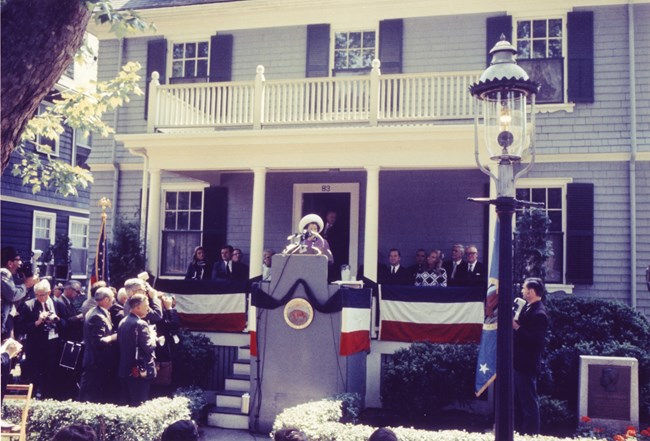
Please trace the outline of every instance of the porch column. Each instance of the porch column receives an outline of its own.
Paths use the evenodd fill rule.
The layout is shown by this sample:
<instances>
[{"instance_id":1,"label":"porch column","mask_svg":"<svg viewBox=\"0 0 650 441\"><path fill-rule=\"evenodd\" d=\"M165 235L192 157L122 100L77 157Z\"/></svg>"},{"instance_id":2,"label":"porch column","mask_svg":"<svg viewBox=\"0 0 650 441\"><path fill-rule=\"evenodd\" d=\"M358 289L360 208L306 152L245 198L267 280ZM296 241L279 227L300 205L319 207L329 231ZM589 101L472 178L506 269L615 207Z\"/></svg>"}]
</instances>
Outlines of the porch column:
<instances>
[{"instance_id":1,"label":"porch column","mask_svg":"<svg viewBox=\"0 0 650 441\"><path fill-rule=\"evenodd\" d=\"M364 276L376 282L377 278L378 240L378 218L379 196L379 176L380 166L364 166L367 174L366 191L365 226L364 235L364 256L363 260L364 270Z\"/></svg>"},{"instance_id":2,"label":"porch column","mask_svg":"<svg viewBox=\"0 0 650 441\"><path fill-rule=\"evenodd\" d=\"M161 169L149 169L150 176L149 185L149 205L147 214L146 261L146 268L158 277L159 274L159 268L160 256L159 245L160 223L161 187Z\"/></svg>"},{"instance_id":3,"label":"porch column","mask_svg":"<svg viewBox=\"0 0 650 441\"><path fill-rule=\"evenodd\" d=\"M254 180L252 210L251 232L250 249L250 256L249 277L252 278L262 274L262 257L264 246L264 230L265 204L266 168L262 167L252 168L254 175Z\"/></svg>"}]
</instances>

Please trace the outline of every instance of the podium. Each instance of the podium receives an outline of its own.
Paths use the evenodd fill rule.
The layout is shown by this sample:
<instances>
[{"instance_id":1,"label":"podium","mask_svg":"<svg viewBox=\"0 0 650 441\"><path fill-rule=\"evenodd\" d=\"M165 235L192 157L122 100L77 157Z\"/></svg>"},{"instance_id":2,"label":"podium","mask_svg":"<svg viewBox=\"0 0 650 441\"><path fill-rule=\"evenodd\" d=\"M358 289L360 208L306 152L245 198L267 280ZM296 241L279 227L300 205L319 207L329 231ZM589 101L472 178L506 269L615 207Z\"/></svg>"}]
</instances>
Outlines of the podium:
<instances>
[{"instance_id":1,"label":"podium","mask_svg":"<svg viewBox=\"0 0 650 441\"><path fill-rule=\"evenodd\" d=\"M306 284L318 304L323 305L340 288L336 285L327 285L327 257L320 255L275 255L272 259L271 283L262 283L262 289L275 300L284 299L297 281L302 280L288 302L274 309L257 308L257 357L251 360L251 394L249 424L254 431L269 434L276 416L286 408L300 404L333 396L338 393L355 392L360 394L363 402L365 395L366 352L343 357L339 355L341 332L341 311L330 313L319 313L307 296Z\"/></svg>"}]
</instances>

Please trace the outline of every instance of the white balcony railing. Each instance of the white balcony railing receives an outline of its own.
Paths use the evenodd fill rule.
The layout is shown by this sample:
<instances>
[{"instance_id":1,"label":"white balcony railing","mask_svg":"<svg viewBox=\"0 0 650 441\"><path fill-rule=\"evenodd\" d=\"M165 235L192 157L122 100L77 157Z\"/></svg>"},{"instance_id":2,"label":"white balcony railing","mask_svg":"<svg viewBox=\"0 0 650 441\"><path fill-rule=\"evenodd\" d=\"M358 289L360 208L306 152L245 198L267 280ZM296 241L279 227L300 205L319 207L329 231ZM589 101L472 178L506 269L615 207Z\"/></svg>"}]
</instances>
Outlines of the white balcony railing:
<instances>
[{"instance_id":1,"label":"white balcony railing","mask_svg":"<svg viewBox=\"0 0 650 441\"><path fill-rule=\"evenodd\" d=\"M460 120L474 118L474 102L468 91L470 85L478 80L480 72L458 72L380 75L379 61L375 59L370 75L362 76L299 79L295 80L264 80L264 67L258 66L255 81L161 85L155 72L149 87L148 132L167 129L249 127L256 129L272 126L332 123L355 123L376 126L382 123L433 122L440 120Z\"/></svg>"}]
</instances>

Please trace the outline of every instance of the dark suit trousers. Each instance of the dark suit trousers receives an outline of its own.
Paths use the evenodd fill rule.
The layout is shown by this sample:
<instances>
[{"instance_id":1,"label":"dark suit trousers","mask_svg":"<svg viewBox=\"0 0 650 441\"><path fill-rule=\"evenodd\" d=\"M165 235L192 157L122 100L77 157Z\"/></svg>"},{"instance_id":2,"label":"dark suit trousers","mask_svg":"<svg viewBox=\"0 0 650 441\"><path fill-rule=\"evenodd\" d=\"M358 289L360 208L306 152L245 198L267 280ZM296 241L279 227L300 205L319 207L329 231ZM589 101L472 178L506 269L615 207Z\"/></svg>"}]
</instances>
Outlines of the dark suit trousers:
<instances>
[{"instance_id":1,"label":"dark suit trousers","mask_svg":"<svg viewBox=\"0 0 650 441\"><path fill-rule=\"evenodd\" d=\"M128 404L129 406L136 407L149 399L149 395L151 383L152 380L130 377L120 379L122 388L121 389L122 395L121 400L122 404Z\"/></svg>"},{"instance_id":2,"label":"dark suit trousers","mask_svg":"<svg viewBox=\"0 0 650 441\"><path fill-rule=\"evenodd\" d=\"M81 378L79 396L79 401L87 401L95 403L109 403L113 401L110 398L110 392L109 387L114 388L115 386L112 382L113 373L112 373L104 367L88 366L84 370Z\"/></svg>"}]
</instances>

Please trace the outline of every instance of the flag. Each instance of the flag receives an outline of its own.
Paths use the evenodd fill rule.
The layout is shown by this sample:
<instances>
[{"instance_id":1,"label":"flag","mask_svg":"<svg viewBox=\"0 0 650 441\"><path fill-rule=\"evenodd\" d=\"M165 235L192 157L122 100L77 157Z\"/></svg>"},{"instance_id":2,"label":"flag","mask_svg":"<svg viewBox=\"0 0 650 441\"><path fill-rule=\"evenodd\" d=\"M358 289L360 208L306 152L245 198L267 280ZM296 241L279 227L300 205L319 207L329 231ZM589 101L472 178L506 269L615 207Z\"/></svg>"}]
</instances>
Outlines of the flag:
<instances>
[{"instance_id":1,"label":"flag","mask_svg":"<svg viewBox=\"0 0 650 441\"><path fill-rule=\"evenodd\" d=\"M380 285L380 328L379 339L385 341L400 341L405 342L426 341L436 343L478 343L483 319L483 305L484 293L482 289L470 287L425 287L386 285Z\"/></svg>"},{"instance_id":2,"label":"flag","mask_svg":"<svg viewBox=\"0 0 650 441\"><path fill-rule=\"evenodd\" d=\"M91 279L91 285L99 281L104 281L109 285L109 273L106 238L106 214L104 210L102 213L102 219L98 239L95 257Z\"/></svg>"},{"instance_id":3,"label":"flag","mask_svg":"<svg viewBox=\"0 0 650 441\"><path fill-rule=\"evenodd\" d=\"M340 356L347 356L364 351L370 351L371 300L371 290L366 290L348 289L342 291L341 329L340 350Z\"/></svg>"},{"instance_id":4,"label":"flag","mask_svg":"<svg viewBox=\"0 0 650 441\"><path fill-rule=\"evenodd\" d=\"M182 326L192 330L196 330L216 332L242 332L246 326L246 296L244 292L239 293L203 294L189 293L173 293L176 299L176 309Z\"/></svg>"},{"instance_id":5,"label":"flag","mask_svg":"<svg viewBox=\"0 0 650 441\"><path fill-rule=\"evenodd\" d=\"M257 316L257 307L251 304L253 303L249 299L248 320L248 327L250 342L249 346L250 350L250 355L255 358L258 354L257 347L257 334L256 330Z\"/></svg>"},{"instance_id":6,"label":"flag","mask_svg":"<svg viewBox=\"0 0 650 441\"><path fill-rule=\"evenodd\" d=\"M476 368L475 385L475 396L479 396L496 380L496 359L497 337L497 315L496 306L498 302L498 291L499 237L499 221L497 220L495 230L491 260L489 271L488 287L486 297L486 312L481 335L481 340Z\"/></svg>"}]
</instances>

